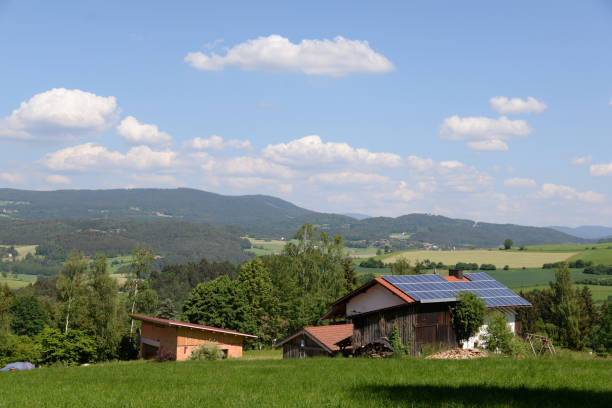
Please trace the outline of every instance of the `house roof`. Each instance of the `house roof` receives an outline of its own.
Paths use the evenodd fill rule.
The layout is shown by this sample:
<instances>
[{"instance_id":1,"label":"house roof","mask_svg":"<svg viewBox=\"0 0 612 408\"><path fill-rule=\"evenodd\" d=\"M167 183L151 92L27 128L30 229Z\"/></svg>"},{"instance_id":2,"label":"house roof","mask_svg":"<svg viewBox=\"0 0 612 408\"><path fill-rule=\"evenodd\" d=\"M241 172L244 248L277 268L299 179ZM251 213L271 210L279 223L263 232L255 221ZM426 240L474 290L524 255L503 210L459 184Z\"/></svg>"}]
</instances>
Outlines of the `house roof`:
<instances>
[{"instance_id":1,"label":"house roof","mask_svg":"<svg viewBox=\"0 0 612 408\"><path fill-rule=\"evenodd\" d=\"M257 338L257 336L243 333L231 330L229 330L203 325L179 321L165 319L142 315L134 314L129 314L130 317L134 319L159 325L163 326L184 327L193 329L223 333L233 335L240 336L248 338Z\"/></svg>"},{"instance_id":2,"label":"house roof","mask_svg":"<svg viewBox=\"0 0 612 408\"><path fill-rule=\"evenodd\" d=\"M484 300L488 307L492 308L515 307L531 307L530 303L485 273L465 273L462 279L451 276L444 276L435 274L415 275L401 275L383 276L379 278L375 278L331 304L330 311L320 319L328 319L337 317L346 316L346 303L352 298L366 291L374 285L380 285L407 303L434 303L455 301L458 294L462 292L470 292L474 293Z\"/></svg>"},{"instance_id":3,"label":"house roof","mask_svg":"<svg viewBox=\"0 0 612 408\"><path fill-rule=\"evenodd\" d=\"M337 343L353 335L353 324L339 324L335 325L306 327L294 334L282 340L274 346L279 347L301 335L306 335L329 353L340 350L340 347L335 343Z\"/></svg>"}]
</instances>

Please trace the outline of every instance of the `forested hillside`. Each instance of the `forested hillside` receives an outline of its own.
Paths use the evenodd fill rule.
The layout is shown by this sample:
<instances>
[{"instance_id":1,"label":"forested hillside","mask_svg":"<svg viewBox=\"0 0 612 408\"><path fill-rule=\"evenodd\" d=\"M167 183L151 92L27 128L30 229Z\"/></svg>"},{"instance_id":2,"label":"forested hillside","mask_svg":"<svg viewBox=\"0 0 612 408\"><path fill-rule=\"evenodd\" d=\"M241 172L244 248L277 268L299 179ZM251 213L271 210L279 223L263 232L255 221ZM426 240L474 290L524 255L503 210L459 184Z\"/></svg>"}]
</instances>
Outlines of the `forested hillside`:
<instances>
[{"instance_id":1,"label":"forested hillside","mask_svg":"<svg viewBox=\"0 0 612 408\"><path fill-rule=\"evenodd\" d=\"M233 263L239 263L251 258L242 249L251 245L246 240L240 239L238 233L224 228L175 220L161 220L157 222L105 220L32 221L13 220L0 218L0 245L38 245L37 254L42 255L51 260L64 260L71 250L81 251L90 256L96 253L103 253L110 257L130 254L137 245L151 247L157 255L162 256L161 263L166 264L189 262L197 262L203 258L213 261L229 261Z\"/></svg>"},{"instance_id":2,"label":"forested hillside","mask_svg":"<svg viewBox=\"0 0 612 408\"><path fill-rule=\"evenodd\" d=\"M260 195L242 196L225 196L203 191L182 188L175 189L73 190L51 191L25 191L0 188L0 210L6 218L25 220L109 220L166 221L165 225L171 225L171 221L205 223L217 226L234 226L236 234L248 234L254 237L276 238L289 237L304 223L315 224L332 235L339 234L344 236L346 240L376 240L389 238L391 234L404 233L407 240L415 242L432 242L447 247L495 247L508 238L521 245L580 243L589 241L548 228L528 227L519 225L486 223L422 214L411 214L395 218L377 217L360 220L343 215L320 213L301 208L278 198ZM150 240L162 241L165 237L165 230L150 226L152 235L160 232L161 236L148 236ZM59 224L51 227L47 224L37 228L68 228ZM126 235L118 237L118 241L133 238L128 231Z\"/></svg>"}]
</instances>

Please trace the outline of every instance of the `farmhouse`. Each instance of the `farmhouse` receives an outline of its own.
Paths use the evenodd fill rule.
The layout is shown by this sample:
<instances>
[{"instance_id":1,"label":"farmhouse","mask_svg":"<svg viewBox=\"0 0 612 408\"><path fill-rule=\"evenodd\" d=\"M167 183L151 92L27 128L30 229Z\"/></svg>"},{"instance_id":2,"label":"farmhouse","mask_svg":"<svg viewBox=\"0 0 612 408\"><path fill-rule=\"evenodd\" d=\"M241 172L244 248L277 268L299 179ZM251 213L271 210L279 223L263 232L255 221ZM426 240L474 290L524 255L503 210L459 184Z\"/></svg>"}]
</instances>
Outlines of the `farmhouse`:
<instances>
[{"instance_id":1,"label":"farmhouse","mask_svg":"<svg viewBox=\"0 0 612 408\"><path fill-rule=\"evenodd\" d=\"M188 359L194 350L204 343L214 344L218 346L224 354L224 358L234 358L242 356L243 343L244 339L253 339L257 336L214 327L141 315L129 314L132 319L142 321L140 332L140 358L147 359L159 357L164 359L181 361Z\"/></svg>"},{"instance_id":2,"label":"farmhouse","mask_svg":"<svg viewBox=\"0 0 612 408\"><path fill-rule=\"evenodd\" d=\"M353 332L350 340L352 351L356 354L365 347L390 337L395 323L403 343L410 344L412 356L419 354L425 344L440 347L457 347L458 343L452 326L449 306L456 302L456 296L461 292L471 292L483 299L489 309L498 310L505 314L511 328L516 334L520 329L520 322L516 322L516 308L531 307L531 304L485 273L464 273L460 270L451 270L448 277L436 274L383 276L372 280L333 303L329 312L321 319L341 319L353 325ZM480 336L487 328L486 321L478 333L463 344L465 348L474 347L479 341Z\"/></svg>"},{"instance_id":3,"label":"farmhouse","mask_svg":"<svg viewBox=\"0 0 612 408\"><path fill-rule=\"evenodd\" d=\"M353 324L335 324L337 325L307 327L277 343L275 347L283 346L283 358L299 358L321 356L333 356L339 353L347 354L351 350L350 345L350 339L353 334Z\"/></svg>"}]
</instances>

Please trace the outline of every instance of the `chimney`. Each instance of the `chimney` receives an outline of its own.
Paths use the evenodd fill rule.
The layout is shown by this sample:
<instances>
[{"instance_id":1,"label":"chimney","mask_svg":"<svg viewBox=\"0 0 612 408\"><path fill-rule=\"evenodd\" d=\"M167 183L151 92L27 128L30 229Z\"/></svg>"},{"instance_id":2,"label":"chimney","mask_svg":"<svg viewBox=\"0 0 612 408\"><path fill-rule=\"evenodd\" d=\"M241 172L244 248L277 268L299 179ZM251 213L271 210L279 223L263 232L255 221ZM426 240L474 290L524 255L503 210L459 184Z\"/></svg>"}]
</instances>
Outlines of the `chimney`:
<instances>
[{"instance_id":1,"label":"chimney","mask_svg":"<svg viewBox=\"0 0 612 408\"><path fill-rule=\"evenodd\" d=\"M449 276L453 276L457 278L458 279L463 279L463 270L459 269L449 269Z\"/></svg>"}]
</instances>

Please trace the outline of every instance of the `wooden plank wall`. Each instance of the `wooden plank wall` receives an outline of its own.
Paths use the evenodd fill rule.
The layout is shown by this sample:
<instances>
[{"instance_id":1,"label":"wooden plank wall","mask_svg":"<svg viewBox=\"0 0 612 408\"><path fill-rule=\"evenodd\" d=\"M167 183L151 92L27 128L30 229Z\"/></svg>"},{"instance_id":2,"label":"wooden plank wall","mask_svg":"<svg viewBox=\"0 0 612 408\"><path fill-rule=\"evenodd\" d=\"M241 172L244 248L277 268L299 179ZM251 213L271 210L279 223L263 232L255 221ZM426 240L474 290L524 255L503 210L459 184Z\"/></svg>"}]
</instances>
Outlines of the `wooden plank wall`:
<instances>
[{"instance_id":1,"label":"wooden plank wall","mask_svg":"<svg viewBox=\"0 0 612 408\"><path fill-rule=\"evenodd\" d=\"M394 323L397 323L399 334L404 344L411 343L411 355L418 355L425 343L435 347L442 345L448 347L456 347L457 343L451 322L447 304L415 304L351 317L354 325L354 331L352 340L353 350L365 345L379 338L384 337L390 338L392 333Z\"/></svg>"}]
</instances>

